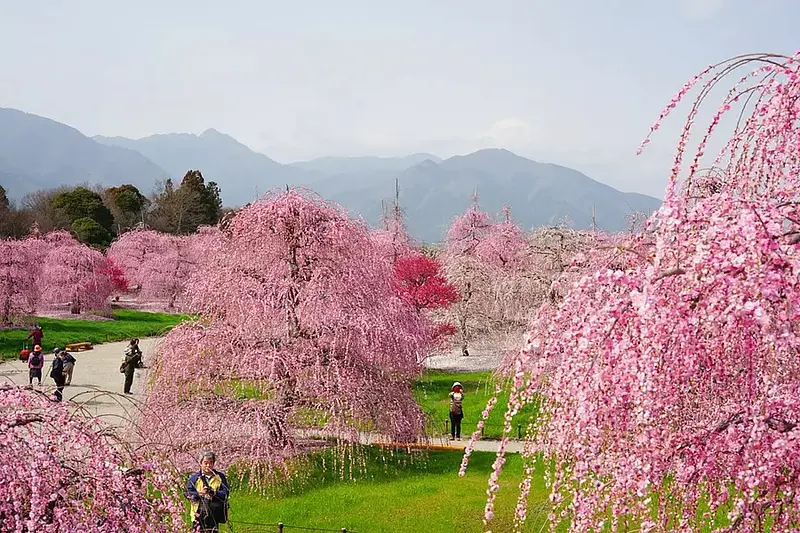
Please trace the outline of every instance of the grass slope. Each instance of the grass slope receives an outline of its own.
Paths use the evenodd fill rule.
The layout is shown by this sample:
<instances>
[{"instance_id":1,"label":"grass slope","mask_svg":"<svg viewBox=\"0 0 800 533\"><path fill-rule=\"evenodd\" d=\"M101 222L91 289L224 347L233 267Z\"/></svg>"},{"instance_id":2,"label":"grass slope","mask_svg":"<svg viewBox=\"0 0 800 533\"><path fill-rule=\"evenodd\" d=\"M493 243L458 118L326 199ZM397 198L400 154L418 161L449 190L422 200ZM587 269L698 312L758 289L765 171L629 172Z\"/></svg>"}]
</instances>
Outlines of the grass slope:
<instances>
[{"instance_id":1,"label":"grass slope","mask_svg":"<svg viewBox=\"0 0 800 533\"><path fill-rule=\"evenodd\" d=\"M85 341L96 344L133 338L160 335L189 317L185 315L156 313L121 309L112 311L114 320L101 321L78 319L59 319L40 317L34 319L42 328L44 334L43 347L47 352L57 347L63 347L68 343ZM14 358L18 356L24 341L30 330L26 329L0 330L0 359Z\"/></svg>"},{"instance_id":2,"label":"grass slope","mask_svg":"<svg viewBox=\"0 0 800 533\"><path fill-rule=\"evenodd\" d=\"M464 417L462 424L462 439L469 437L475 429L483 411L494 392L497 381L490 372L460 373L451 373L443 371L429 370L414 384L414 394L418 403L431 420L430 431L435 434L445 433L445 421L449 421L449 393L454 382L459 381L464 388L465 396L463 403ZM487 420L484 430L484 438L500 438L503 430L504 418L508 400L508 392L502 392L498 397L498 402ZM524 435L525 425L535 413L533 406L527 405L514 418L512 438L517 438L517 425L522 423L522 431Z\"/></svg>"},{"instance_id":3,"label":"grass slope","mask_svg":"<svg viewBox=\"0 0 800 533\"><path fill-rule=\"evenodd\" d=\"M233 492L231 502L231 518L235 530L244 531L254 527L245 524L275 524L281 522L288 526L336 529L345 528L356 533L449 532L467 533L484 531L482 521L486 497L487 481L492 470L495 454L478 452L473 453L466 476L458 477L458 471L462 456L462 452L380 452L370 448L357 462L368 474L337 464L328 457L327 467L320 462L319 457L304 469L305 477L299 482L275 484L271 493L262 496L240 489ZM513 454L507 459L491 527L493 531L511 531L519 483L522 477L522 457ZM542 473L536 473L530 497L529 518L525 531L539 531L549 508Z\"/></svg>"}]
</instances>

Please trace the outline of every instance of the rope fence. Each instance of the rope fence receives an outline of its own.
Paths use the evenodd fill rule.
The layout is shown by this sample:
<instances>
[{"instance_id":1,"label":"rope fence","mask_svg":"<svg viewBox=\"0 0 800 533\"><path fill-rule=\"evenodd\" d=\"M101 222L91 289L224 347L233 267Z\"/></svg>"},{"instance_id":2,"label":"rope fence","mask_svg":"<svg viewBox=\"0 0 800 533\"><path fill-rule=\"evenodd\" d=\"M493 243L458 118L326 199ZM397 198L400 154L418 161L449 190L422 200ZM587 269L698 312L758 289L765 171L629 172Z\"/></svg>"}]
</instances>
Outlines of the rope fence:
<instances>
[{"instance_id":1,"label":"rope fence","mask_svg":"<svg viewBox=\"0 0 800 533\"><path fill-rule=\"evenodd\" d=\"M317 528L284 524L280 522L276 523L260 523L233 521L228 521L229 528L232 532L239 533L280 533L289 532L294 530L301 531L340 533L357 533L346 528L335 529L325 528Z\"/></svg>"}]
</instances>

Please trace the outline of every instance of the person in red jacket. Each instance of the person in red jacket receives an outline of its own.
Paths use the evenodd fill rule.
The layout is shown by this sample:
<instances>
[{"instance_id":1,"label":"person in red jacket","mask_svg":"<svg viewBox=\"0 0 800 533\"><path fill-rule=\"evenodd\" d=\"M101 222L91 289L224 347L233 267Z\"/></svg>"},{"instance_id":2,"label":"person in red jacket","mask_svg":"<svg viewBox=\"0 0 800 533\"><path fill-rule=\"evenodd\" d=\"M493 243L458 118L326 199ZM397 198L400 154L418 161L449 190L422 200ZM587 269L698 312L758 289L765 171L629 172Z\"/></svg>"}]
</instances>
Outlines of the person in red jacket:
<instances>
[{"instance_id":1,"label":"person in red jacket","mask_svg":"<svg viewBox=\"0 0 800 533\"><path fill-rule=\"evenodd\" d=\"M33 329L28 335L25 340L32 339L33 344L36 345L42 346L43 333L41 328L37 323Z\"/></svg>"}]
</instances>

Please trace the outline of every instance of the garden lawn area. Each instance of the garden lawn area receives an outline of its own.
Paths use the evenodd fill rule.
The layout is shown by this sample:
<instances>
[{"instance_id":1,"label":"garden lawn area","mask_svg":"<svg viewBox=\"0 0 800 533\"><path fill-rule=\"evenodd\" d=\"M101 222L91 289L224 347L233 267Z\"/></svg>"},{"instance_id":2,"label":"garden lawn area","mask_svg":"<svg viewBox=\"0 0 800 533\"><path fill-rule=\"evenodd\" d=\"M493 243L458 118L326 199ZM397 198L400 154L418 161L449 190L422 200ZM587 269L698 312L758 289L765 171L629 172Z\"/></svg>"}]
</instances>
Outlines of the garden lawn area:
<instances>
[{"instance_id":1,"label":"garden lawn area","mask_svg":"<svg viewBox=\"0 0 800 533\"><path fill-rule=\"evenodd\" d=\"M493 453L473 452L465 478L457 475L463 453L444 451L422 452L390 451L361 447L357 462L367 473L349 468L353 460L332 461L333 451L318 453L305 466L303 479L289 483L274 483L269 493L262 496L235 488L231 497L231 518L235 531L256 531L255 527L245 524L271 524L284 523L288 532L291 526L326 528L336 530L343 528L356 533L450 532L467 533L484 531L482 521L486 498L487 483L495 457ZM491 527L494 532L511 531L519 484L522 476L522 457L511 453L507 459ZM540 531L549 509L549 504L541 470L537 471L533 481L526 531ZM328 464L323 468L322 457ZM257 531L276 531L272 528Z\"/></svg>"},{"instance_id":2,"label":"garden lawn area","mask_svg":"<svg viewBox=\"0 0 800 533\"><path fill-rule=\"evenodd\" d=\"M43 317L31 317L30 324L38 323L42 328L44 335L43 340L44 350L50 352L56 347L63 347L67 344L77 342L90 342L94 344L144 337L162 335L179 323L189 318L188 315L145 312L125 309L117 309L113 311L113 320L58 319ZM8 329L0 331L0 359L17 358L30 329Z\"/></svg>"},{"instance_id":3,"label":"garden lawn area","mask_svg":"<svg viewBox=\"0 0 800 533\"><path fill-rule=\"evenodd\" d=\"M414 384L414 394L418 403L429 417L431 424L428 430L433 434L442 434L445 430L445 422L449 422L449 407L450 403L448 395L454 382L459 381L463 386L465 395L463 402L464 418L462 422L462 439L468 438L475 430L482 413L495 390L496 381L490 371L469 373L451 373L444 371L428 370ZM504 416L507 406L508 392L504 391L499 395L497 404L486 422L484 429L484 438L496 439L501 437L504 423ZM524 436L527 423L536 412L533 405L526 405L514 418L511 438L517 438L517 425L522 424L521 430Z\"/></svg>"}]
</instances>

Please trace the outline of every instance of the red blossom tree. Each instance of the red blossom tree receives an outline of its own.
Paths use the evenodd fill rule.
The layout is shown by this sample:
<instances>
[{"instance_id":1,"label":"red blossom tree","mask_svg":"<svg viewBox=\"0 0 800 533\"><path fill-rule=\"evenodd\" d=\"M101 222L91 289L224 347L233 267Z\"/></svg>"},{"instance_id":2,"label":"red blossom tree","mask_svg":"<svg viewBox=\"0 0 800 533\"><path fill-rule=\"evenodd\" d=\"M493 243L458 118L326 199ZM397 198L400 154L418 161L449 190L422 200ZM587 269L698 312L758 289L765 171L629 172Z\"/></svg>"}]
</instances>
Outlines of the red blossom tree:
<instances>
[{"instance_id":1,"label":"red blossom tree","mask_svg":"<svg viewBox=\"0 0 800 533\"><path fill-rule=\"evenodd\" d=\"M185 530L183 519L184 503L176 488L181 481L172 471L129 451L109 438L107 429L96 420L86 419L63 404L52 404L43 394L17 387L0 385L0 466L0 483L5 495L0 500L0 531L36 532L47 533L90 531L99 533L136 532L177 533Z\"/></svg>"},{"instance_id":2,"label":"red blossom tree","mask_svg":"<svg viewBox=\"0 0 800 533\"><path fill-rule=\"evenodd\" d=\"M665 117L702 77L708 77L689 115L679 143L663 207L650 219L645 232L629 242L605 249L594 273L582 278L554 308L540 311L513 366L514 383L506 414L506 438L511 429L509 420L525 403L536 402L541 414L532 422L526 456L542 451L552 457L550 525L574 532L635 528L641 531L797 531L800 526L797 485L800 474L800 334L800 254L796 215L800 174L800 57L743 56L710 68L686 84L661 115ZM701 101L725 74L754 63L757 68L728 93L686 169L683 164L687 143ZM733 109L742 114L730 140L713 161L717 178L710 186L694 187L693 181L709 181L699 169L704 150L721 117ZM491 479L485 519L491 520L507 439L503 439ZM529 468L517 505L517 527L525 520L532 472Z\"/></svg>"},{"instance_id":3,"label":"red blossom tree","mask_svg":"<svg viewBox=\"0 0 800 533\"><path fill-rule=\"evenodd\" d=\"M300 190L271 195L242 209L225 226L219 247L220 253L190 282L188 294L192 308L202 314L199 321L172 329L160 346L141 422L152 442L163 442L187 451L211 445L227 461L272 466L298 450L293 428L317 418L330 432L353 431L355 427L368 427L397 439L414 439L423 429L423 416L412 395L410 383L419 372L430 341L425 319L396 294L391 266L379 257L364 224L348 219L342 211ZM190 463L191 453L183 458Z\"/></svg>"},{"instance_id":4,"label":"red blossom tree","mask_svg":"<svg viewBox=\"0 0 800 533\"><path fill-rule=\"evenodd\" d=\"M123 271L112 259L106 258L106 266L100 270L100 273L108 276L114 292L125 293L129 291L129 281L127 280Z\"/></svg>"},{"instance_id":5,"label":"red blossom tree","mask_svg":"<svg viewBox=\"0 0 800 533\"><path fill-rule=\"evenodd\" d=\"M428 311L446 309L461 298L454 286L448 282L443 274L441 265L435 259L418 254L399 258L394 265L394 273L396 280L396 289L401 298L419 312L433 320ZM434 343L439 344L457 332L451 323L432 322L431 326Z\"/></svg>"},{"instance_id":6,"label":"red blossom tree","mask_svg":"<svg viewBox=\"0 0 800 533\"><path fill-rule=\"evenodd\" d=\"M34 312L39 295L36 273L37 273L35 252L36 248L28 239L20 240L5 239L0 241L0 324L5 325L10 323L17 317L27 316Z\"/></svg>"},{"instance_id":7,"label":"red blossom tree","mask_svg":"<svg viewBox=\"0 0 800 533\"><path fill-rule=\"evenodd\" d=\"M108 262L101 252L79 242L65 232L53 232L44 237L43 242L48 249L43 259L40 274L40 281L43 301L55 307L69 301L70 313L77 314L89 309L100 310L108 308L108 299L114 289L108 268Z\"/></svg>"}]
</instances>

